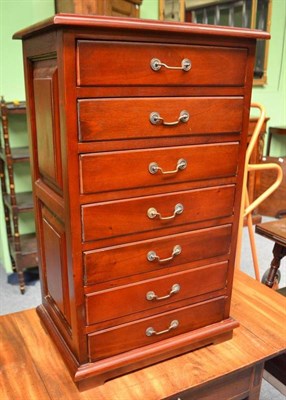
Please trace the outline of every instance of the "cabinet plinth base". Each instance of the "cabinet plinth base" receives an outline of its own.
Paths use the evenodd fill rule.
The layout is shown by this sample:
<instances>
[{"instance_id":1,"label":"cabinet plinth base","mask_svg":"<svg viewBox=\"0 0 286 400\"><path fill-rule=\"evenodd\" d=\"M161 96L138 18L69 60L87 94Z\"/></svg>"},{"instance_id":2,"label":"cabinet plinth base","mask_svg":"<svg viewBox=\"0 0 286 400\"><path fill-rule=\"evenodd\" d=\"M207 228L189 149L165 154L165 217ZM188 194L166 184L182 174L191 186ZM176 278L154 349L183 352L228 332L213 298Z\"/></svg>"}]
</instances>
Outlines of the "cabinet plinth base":
<instances>
[{"instance_id":1,"label":"cabinet plinth base","mask_svg":"<svg viewBox=\"0 0 286 400\"><path fill-rule=\"evenodd\" d=\"M69 370L80 391L93 387L101 385L108 380L122 375L151 365L156 363L210 344L216 344L226 340L231 339L233 330L240 324L231 317L214 324L168 339L155 344L146 346L95 362L87 363L80 365L65 342L62 336L52 320L44 305L40 305L37 309L38 314L60 352Z\"/></svg>"}]
</instances>

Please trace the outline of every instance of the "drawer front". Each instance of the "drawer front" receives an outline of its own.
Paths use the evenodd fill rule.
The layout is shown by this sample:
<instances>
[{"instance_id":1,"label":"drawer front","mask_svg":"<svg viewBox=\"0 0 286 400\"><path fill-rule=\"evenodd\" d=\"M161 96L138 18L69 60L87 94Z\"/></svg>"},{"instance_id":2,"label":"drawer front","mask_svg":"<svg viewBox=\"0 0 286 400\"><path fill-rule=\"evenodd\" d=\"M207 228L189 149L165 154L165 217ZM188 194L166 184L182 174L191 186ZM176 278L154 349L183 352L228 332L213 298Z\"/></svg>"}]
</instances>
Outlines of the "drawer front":
<instances>
[{"instance_id":1,"label":"drawer front","mask_svg":"<svg viewBox=\"0 0 286 400\"><path fill-rule=\"evenodd\" d=\"M83 86L152 86L167 85L190 86L243 86L245 82L245 75L247 56L247 49L226 47L186 45L180 45L135 43L104 41L78 40L77 45L77 84ZM191 67L188 71L180 70L171 70L164 67L155 70L150 66L154 58L169 66L181 66L184 59L191 61Z\"/></svg>"},{"instance_id":2,"label":"drawer front","mask_svg":"<svg viewBox=\"0 0 286 400\"><path fill-rule=\"evenodd\" d=\"M240 132L242 125L243 97L202 97L198 98L178 97L174 98L170 97L161 98L138 99L134 98L108 99L83 99L78 101L79 135L79 141L95 141L125 139L171 136L199 135ZM189 114L189 118L179 120L180 114L185 111ZM157 113L163 120L156 120L153 113ZM171 122L179 122L175 125L165 125Z\"/></svg>"},{"instance_id":3,"label":"drawer front","mask_svg":"<svg viewBox=\"0 0 286 400\"><path fill-rule=\"evenodd\" d=\"M235 190L235 185L222 186L196 190L178 192L140 198L134 198L126 200L98 203L82 206L83 236L83 241L88 241L111 238L119 236L151 231L153 235L155 230L161 230L163 235L164 229L181 225L185 225L201 221L230 216L233 214L233 210Z\"/></svg>"},{"instance_id":4,"label":"drawer front","mask_svg":"<svg viewBox=\"0 0 286 400\"><path fill-rule=\"evenodd\" d=\"M162 271L162 274L168 268L173 268L179 265L183 265L200 260L229 254L231 241L232 225L227 225L174 235L168 236L137 243L84 252L85 284L90 285L103 282L116 280L124 277L128 277L154 271Z\"/></svg>"},{"instance_id":5,"label":"drawer front","mask_svg":"<svg viewBox=\"0 0 286 400\"><path fill-rule=\"evenodd\" d=\"M216 299L190 306L182 308L127 324L88 335L88 345L90 361L94 361L147 345L185 333L222 320L224 317L225 297L221 297ZM151 334L154 330L156 333L167 331L159 335Z\"/></svg>"},{"instance_id":6,"label":"drawer front","mask_svg":"<svg viewBox=\"0 0 286 400\"><path fill-rule=\"evenodd\" d=\"M237 171L239 148L239 143L228 143L224 144L220 144L189 146L185 146L147 150L110 152L106 153L85 154L80 156L81 193L85 194L155 186L162 185L226 177L235 176Z\"/></svg>"},{"instance_id":7,"label":"drawer front","mask_svg":"<svg viewBox=\"0 0 286 400\"><path fill-rule=\"evenodd\" d=\"M147 310L149 310L149 315L158 313L158 308L171 303L176 307L178 301L190 298L223 289L226 286L227 262L215 264L188 271L178 273L117 288L93 293L86 296L86 308L87 324L89 325L118 318Z\"/></svg>"}]
</instances>

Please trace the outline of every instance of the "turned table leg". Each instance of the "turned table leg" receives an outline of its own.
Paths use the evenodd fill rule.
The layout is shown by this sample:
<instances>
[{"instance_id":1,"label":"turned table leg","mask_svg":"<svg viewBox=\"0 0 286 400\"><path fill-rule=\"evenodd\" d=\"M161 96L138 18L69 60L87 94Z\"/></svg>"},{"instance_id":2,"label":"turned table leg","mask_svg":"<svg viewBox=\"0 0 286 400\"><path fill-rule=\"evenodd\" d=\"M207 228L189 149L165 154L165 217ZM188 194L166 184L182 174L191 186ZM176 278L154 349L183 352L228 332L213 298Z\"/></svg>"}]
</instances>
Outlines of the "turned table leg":
<instances>
[{"instance_id":1,"label":"turned table leg","mask_svg":"<svg viewBox=\"0 0 286 400\"><path fill-rule=\"evenodd\" d=\"M273 260L272 260L269 273L265 283L268 287L272 288L278 270L280 266L281 259L286 255L286 247L281 245L282 244L275 243L273 250Z\"/></svg>"}]
</instances>

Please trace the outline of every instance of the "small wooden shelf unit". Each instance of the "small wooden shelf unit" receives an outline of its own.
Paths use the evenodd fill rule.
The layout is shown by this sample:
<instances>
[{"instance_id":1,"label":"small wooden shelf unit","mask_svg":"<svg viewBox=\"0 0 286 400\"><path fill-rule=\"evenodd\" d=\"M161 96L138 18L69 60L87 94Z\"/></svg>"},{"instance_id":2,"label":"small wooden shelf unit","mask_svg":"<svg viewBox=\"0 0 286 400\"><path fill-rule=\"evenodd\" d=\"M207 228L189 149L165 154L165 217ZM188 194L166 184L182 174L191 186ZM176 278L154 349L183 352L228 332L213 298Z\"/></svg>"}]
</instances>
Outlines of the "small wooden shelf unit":
<instances>
[{"instance_id":1,"label":"small wooden shelf unit","mask_svg":"<svg viewBox=\"0 0 286 400\"><path fill-rule=\"evenodd\" d=\"M34 207L33 203L32 192L26 192L18 193L15 184L15 176L14 165L20 163L30 163L29 147L24 147L12 148L11 144L9 124L9 119L16 115L26 116L26 102L15 103L11 102L6 102L2 96L1 101L1 116L2 134L0 140L0 172L2 195L4 210L7 235L12 266L13 270L17 272L20 290L22 294L25 292L25 287L24 270L38 265L37 248L35 233L25 234L20 234L19 223L19 214L33 211Z\"/></svg>"}]
</instances>

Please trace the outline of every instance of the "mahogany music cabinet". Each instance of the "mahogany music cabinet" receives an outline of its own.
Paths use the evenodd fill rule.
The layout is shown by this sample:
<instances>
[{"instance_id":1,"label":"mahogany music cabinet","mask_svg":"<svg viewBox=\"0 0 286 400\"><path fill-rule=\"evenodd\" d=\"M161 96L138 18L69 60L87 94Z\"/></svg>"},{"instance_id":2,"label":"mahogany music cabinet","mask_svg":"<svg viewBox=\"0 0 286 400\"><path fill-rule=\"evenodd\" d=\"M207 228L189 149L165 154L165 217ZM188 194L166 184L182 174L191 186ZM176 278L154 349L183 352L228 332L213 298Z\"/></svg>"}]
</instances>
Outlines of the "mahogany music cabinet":
<instances>
[{"instance_id":1,"label":"mahogany music cabinet","mask_svg":"<svg viewBox=\"0 0 286 400\"><path fill-rule=\"evenodd\" d=\"M75 381L92 378L97 385L108 379L208 344L230 338L237 323L229 315L245 153L247 138L256 39L269 39L268 33L244 29L106 17L61 14L15 34L14 38L23 40L24 61L33 171L33 185L39 247L43 304L37 310L59 349Z\"/></svg>"}]
</instances>

